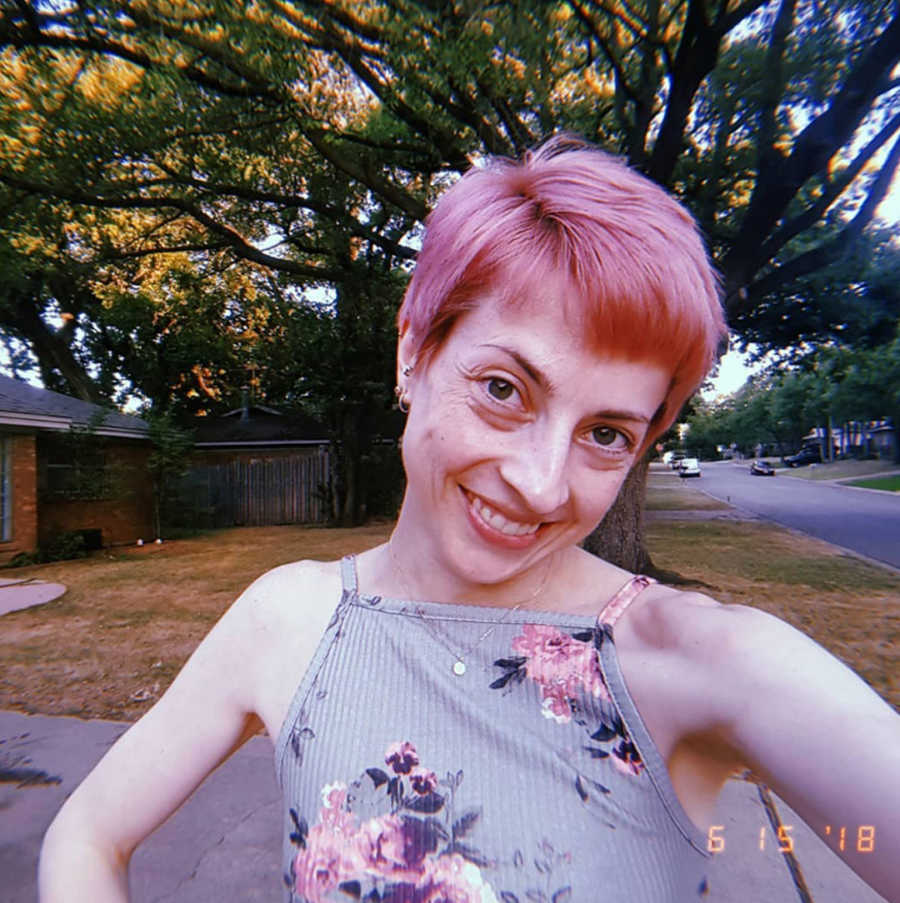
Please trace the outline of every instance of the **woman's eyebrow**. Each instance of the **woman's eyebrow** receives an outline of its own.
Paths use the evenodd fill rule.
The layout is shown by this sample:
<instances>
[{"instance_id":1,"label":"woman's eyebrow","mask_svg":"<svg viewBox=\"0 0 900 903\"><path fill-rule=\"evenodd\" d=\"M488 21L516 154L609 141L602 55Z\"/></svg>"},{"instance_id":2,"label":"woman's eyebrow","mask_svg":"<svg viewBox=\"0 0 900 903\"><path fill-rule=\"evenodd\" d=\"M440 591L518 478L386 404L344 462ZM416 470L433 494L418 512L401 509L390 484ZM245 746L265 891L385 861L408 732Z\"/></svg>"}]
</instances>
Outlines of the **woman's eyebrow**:
<instances>
[{"instance_id":1,"label":"woman's eyebrow","mask_svg":"<svg viewBox=\"0 0 900 903\"><path fill-rule=\"evenodd\" d=\"M499 350L508 355L527 373L530 378L549 394L553 394L555 390L555 385L541 370L515 349L497 343L485 343L479 347L491 348ZM632 421L647 424L652 418L638 412L618 409L614 410L609 409L597 411L593 416L597 418L607 418L622 421Z\"/></svg>"},{"instance_id":2,"label":"woman's eyebrow","mask_svg":"<svg viewBox=\"0 0 900 903\"><path fill-rule=\"evenodd\" d=\"M555 389L551 380L536 366L525 358L521 353L514 349L503 345L492 343L486 343L480 347L494 348L501 351L513 358L520 367L528 374L530 378L546 391L551 392Z\"/></svg>"},{"instance_id":3,"label":"woman's eyebrow","mask_svg":"<svg viewBox=\"0 0 900 903\"><path fill-rule=\"evenodd\" d=\"M640 422L646 424L650 422L651 418L643 414L637 412L624 410L605 410L597 412L596 417L601 418L606 418L616 420Z\"/></svg>"}]
</instances>

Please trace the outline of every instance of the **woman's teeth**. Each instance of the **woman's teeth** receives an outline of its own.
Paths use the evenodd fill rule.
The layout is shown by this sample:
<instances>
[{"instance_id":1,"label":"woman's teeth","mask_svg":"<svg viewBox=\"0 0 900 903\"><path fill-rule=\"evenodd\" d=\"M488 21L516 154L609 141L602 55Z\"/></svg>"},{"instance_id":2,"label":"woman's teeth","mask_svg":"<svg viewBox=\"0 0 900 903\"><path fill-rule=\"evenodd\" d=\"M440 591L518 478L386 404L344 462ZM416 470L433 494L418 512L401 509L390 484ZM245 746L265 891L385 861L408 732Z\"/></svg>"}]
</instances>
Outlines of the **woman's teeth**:
<instances>
[{"instance_id":1,"label":"woman's teeth","mask_svg":"<svg viewBox=\"0 0 900 903\"><path fill-rule=\"evenodd\" d=\"M540 523L527 524L508 520L500 514L492 509L476 496L470 496L474 509L483 520L496 530L508 535L520 536L532 534L539 528Z\"/></svg>"}]
</instances>

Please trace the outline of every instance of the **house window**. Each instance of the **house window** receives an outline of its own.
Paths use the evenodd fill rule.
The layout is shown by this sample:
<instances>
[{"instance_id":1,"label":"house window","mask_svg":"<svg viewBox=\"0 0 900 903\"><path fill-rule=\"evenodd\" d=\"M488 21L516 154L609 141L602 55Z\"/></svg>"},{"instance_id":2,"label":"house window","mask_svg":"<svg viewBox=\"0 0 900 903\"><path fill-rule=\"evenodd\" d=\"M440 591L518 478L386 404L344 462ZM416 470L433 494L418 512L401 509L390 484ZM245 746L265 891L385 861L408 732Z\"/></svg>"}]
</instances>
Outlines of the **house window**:
<instances>
[{"instance_id":1,"label":"house window","mask_svg":"<svg viewBox=\"0 0 900 903\"><path fill-rule=\"evenodd\" d=\"M86 440L80 436L48 436L42 445L44 450L41 486L42 495L49 500L86 500L108 498L111 492L111 481L104 448L95 441Z\"/></svg>"},{"instance_id":2,"label":"house window","mask_svg":"<svg viewBox=\"0 0 900 903\"><path fill-rule=\"evenodd\" d=\"M12 536L12 468L11 464L12 454L12 444L10 438L0 438L0 541L9 541Z\"/></svg>"}]
</instances>

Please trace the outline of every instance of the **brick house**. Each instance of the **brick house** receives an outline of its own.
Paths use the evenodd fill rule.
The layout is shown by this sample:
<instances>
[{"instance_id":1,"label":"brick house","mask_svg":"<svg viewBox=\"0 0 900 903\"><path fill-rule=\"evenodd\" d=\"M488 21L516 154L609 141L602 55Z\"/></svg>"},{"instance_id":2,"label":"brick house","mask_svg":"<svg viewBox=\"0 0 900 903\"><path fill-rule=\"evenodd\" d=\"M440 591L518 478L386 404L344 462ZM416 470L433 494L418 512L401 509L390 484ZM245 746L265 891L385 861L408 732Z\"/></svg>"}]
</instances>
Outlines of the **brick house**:
<instances>
[{"instance_id":1,"label":"brick house","mask_svg":"<svg viewBox=\"0 0 900 903\"><path fill-rule=\"evenodd\" d=\"M152 488L146 472L146 461L151 451L147 424L144 420L0 375L0 563L53 542L66 533L81 532L88 547L134 542L138 538L152 538L153 509Z\"/></svg>"}]
</instances>

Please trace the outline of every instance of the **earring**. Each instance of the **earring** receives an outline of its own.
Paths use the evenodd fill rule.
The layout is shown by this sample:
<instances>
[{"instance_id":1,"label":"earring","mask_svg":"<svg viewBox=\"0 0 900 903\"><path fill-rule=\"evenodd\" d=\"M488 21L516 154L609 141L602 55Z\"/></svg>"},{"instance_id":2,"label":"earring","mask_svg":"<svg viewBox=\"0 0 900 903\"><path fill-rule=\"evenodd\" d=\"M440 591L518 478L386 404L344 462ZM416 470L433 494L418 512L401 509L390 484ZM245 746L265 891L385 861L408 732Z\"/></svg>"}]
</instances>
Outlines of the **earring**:
<instances>
[{"instance_id":1,"label":"earring","mask_svg":"<svg viewBox=\"0 0 900 903\"><path fill-rule=\"evenodd\" d=\"M398 384L393 391L397 399L397 406L400 411L407 414L409 410L409 397L406 391L401 389L401 388Z\"/></svg>"},{"instance_id":2,"label":"earring","mask_svg":"<svg viewBox=\"0 0 900 903\"><path fill-rule=\"evenodd\" d=\"M400 411L404 413L408 413L410 408L410 402L408 393L406 389L402 389L398 383L394 391L397 398L397 405ZM413 365L407 364L402 367L401 373L406 379L410 376L413 370Z\"/></svg>"}]
</instances>

